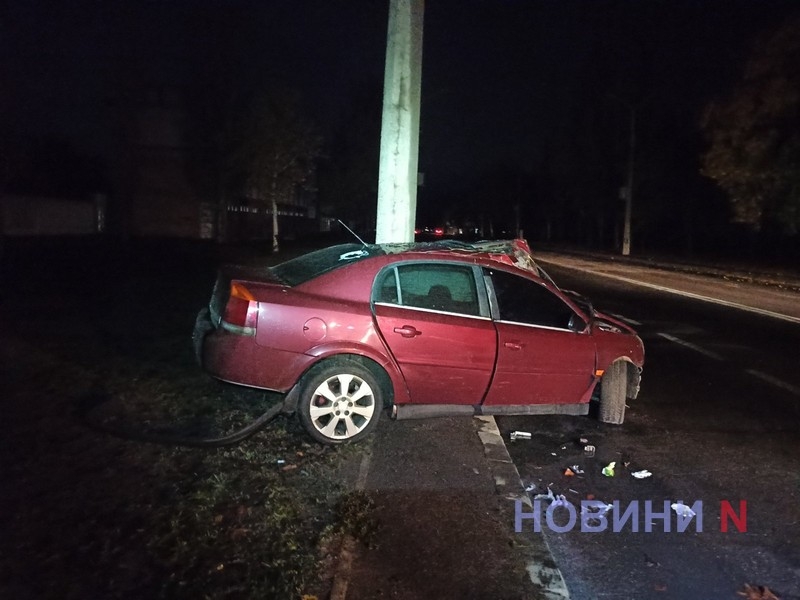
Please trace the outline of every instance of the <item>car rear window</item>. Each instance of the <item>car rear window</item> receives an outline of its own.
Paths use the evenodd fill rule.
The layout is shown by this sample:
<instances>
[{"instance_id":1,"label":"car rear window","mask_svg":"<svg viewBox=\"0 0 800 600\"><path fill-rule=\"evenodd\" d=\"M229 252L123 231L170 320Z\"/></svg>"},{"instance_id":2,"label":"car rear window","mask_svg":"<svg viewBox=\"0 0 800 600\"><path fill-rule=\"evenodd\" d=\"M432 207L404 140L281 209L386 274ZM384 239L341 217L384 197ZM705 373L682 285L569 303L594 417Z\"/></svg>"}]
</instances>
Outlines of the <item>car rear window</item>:
<instances>
[{"instance_id":1,"label":"car rear window","mask_svg":"<svg viewBox=\"0 0 800 600\"><path fill-rule=\"evenodd\" d=\"M468 266L433 263L415 263L391 268L384 272L376 287L378 301L390 304L477 316L480 312L479 302L472 268Z\"/></svg>"},{"instance_id":2,"label":"car rear window","mask_svg":"<svg viewBox=\"0 0 800 600\"><path fill-rule=\"evenodd\" d=\"M311 280L325 273L371 256L379 255L384 253L381 249L375 246L366 246L354 243L335 246L326 248L312 252L272 267L270 271L283 283L290 286L296 286Z\"/></svg>"}]
</instances>

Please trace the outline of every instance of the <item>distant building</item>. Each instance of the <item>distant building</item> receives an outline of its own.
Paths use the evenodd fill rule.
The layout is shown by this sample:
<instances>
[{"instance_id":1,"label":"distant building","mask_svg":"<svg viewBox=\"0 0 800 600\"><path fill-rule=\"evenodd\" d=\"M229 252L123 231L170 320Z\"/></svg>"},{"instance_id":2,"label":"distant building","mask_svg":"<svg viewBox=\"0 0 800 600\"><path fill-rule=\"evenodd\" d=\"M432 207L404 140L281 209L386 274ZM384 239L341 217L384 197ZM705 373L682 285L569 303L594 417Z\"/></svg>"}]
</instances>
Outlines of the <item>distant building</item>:
<instances>
[{"instance_id":1,"label":"distant building","mask_svg":"<svg viewBox=\"0 0 800 600\"><path fill-rule=\"evenodd\" d=\"M105 197L99 194L92 200L80 200L7 194L0 196L0 235L15 237L80 236L101 233L105 226Z\"/></svg>"},{"instance_id":2,"label":"distant building","mask_svg":"<svg viewBox=\"0 0 800 600\"><path fill-rule=\"evenodd\" d=\"M118 193L124 196L119 202L125 206L128 233L133 236L175 237L239 241L272 238L272 204L246 193L225 199L208 200L213 194L204 193L202 199L195 184L191 181L190 156L191 149L187 141L187 114L184 96L178 88L161 87L148 89L135 105L134 116L123 129L127 150L120 155L130 164L118 165ZM281 235L290 237L319 227L316 211L316 199L312 193L299 191L278 205Z\"/></svg>"}]
</instances>

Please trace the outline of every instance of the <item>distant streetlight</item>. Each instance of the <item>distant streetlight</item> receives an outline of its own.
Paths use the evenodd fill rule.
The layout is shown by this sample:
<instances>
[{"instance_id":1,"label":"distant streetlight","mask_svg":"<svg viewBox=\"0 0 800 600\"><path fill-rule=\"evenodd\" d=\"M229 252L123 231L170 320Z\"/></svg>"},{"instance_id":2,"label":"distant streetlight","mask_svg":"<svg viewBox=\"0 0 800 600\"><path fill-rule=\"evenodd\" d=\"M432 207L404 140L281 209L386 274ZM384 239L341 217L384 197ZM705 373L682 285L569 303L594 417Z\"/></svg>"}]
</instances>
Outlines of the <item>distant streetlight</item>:
<instances>
[{"instance_id":1,"label":"distant streetlight","mask_svg":"<svg viewBox=\"0 0 800 600\"><path fill-rule=\"evenodd\" d=\"M636 135L636 108L630 105L630 128L629 151L628 169L625 199L625 207L623 237L622 251L622 255L627 256L630 254L631 246L631 222L633 195Z\"/></svg>"},{"instance_id":2,"label":"distant streetlight","mask_svg":"<svg viewBox=\"0 0 800 600\"><path fill-rule=\"evenodd\" d=\"M626 184L621 195L625 201L625 205L622 248L622 255L627 256L630 254L631 246L631 227L633 196L635 163L636 135L636 114L637 106L613 94L609 94L610 98L619 102L630 111L630 118L629 145L627 179Z\"/></svg>"}]
</instances>

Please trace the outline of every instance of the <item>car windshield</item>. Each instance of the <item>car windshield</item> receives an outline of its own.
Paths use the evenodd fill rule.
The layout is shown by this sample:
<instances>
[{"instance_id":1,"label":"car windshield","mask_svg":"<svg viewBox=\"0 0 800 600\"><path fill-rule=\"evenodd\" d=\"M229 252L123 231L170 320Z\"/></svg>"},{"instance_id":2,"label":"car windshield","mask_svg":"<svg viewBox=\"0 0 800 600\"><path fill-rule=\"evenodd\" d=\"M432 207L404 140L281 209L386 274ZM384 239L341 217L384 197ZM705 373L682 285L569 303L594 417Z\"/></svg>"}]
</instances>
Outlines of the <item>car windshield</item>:
<instances>
[{"instance_id":1,"label":"car windshield","mask_svg":"<svg viewBox=\"0 0 800 600\"><path fill-rule=\"evenodd\" d=\"M326 248L312 252L272 267L270 271L283 283L290 286L296 286L311 280L325 273L367 257L382 253L379 248L372 246L366 246L358 244L345 244Z\"/></svg>"}]
</instances>

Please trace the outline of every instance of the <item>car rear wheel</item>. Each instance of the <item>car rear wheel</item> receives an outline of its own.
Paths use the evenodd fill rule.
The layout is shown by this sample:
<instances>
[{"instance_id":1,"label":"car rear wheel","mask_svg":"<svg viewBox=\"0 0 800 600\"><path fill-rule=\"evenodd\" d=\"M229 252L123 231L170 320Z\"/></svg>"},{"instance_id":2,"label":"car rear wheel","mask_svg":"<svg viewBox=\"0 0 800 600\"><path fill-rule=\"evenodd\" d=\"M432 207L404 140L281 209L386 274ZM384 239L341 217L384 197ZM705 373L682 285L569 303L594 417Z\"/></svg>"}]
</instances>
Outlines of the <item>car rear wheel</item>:
<instances>
[{"instance_id":1,"label":"car rear wheel","mask_svg":"<svg viewBox=\"0 0 800 600\"><path fill-rule=\"evenodd\" d=\"M301 421L308 433L319 442L330 444L358 441L369 434L376 427L384 405L382 389L378 380L370 370L355 362L334 359L329 364L309 373L303 385L298 405L298 410Z\"/></svg>"},{"instance_id":2,"label":"car rear wheel","mask_svg":"<svg viewBox=\"0 0 800 600\"><path fill-rule=\"evenodd\" d=\"M601 422L613 424L623 424L626 405L627 381L627 363L621 360L614 363L605 371L601 383L601 393L598 417Z\"/></svg>"}]
</instances>

